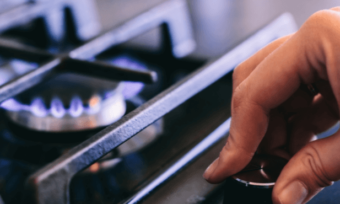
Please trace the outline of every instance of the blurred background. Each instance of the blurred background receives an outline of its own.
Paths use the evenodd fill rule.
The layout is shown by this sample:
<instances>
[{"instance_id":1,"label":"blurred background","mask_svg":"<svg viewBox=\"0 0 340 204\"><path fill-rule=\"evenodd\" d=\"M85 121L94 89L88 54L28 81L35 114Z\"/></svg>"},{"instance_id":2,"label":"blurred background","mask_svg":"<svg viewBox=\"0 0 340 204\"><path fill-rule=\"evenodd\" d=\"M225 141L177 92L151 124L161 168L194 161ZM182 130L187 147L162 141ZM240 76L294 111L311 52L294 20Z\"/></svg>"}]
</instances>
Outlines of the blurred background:
<instances>
[{"instance_id":1,"label":"blurred background","mask_svg":"<svg viewBox=\"0 0 340 204\"><path fill-rule=\"evenodd\" d=\"M220 56L228 50L239 43L248 36L284 12L290 12L294 17L299 27L308 17L315 12L322 9L328 9L340 5L340 1L334 0L274 0L201 0L187 0L190 7L194 30L197 43L197 49L190 56L196 58L207 58ZM105 31L135 16L145 10L165 1L166 0L97 0L97 4L102 25ZM151 49L156 49L159 44L160 40L159 30L156 29L138 37L134 42L134 45L145 47Z\"/></svg>"}]
</instances>

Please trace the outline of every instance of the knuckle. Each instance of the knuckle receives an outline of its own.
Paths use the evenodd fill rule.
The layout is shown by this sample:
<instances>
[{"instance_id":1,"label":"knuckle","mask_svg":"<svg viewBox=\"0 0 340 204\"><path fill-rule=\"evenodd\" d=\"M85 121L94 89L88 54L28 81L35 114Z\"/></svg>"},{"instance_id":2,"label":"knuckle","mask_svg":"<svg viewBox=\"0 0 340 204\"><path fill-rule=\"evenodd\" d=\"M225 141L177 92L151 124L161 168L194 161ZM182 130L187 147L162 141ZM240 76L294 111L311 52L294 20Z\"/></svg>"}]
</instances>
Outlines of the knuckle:
<instances>
[{"instance_id":1,"label":"knuckle","mask_svg":"<svg viewBox=\"0 0 340 204\"><path fill-rule=\"evenodd\" d=\"M322 24L327 22L329 19L330 16L331 18L332 12L328 10L321 10L319 11L318 11L311 15L307 20L307 22L315 25L322 25Z\"/></svg>"},{"instance_id":2,"label":"knuckle","mask_svg":"<svg viewBox=\"0 0 340 204\"><path fill-rule=\"evenodd\" d=\"M312 50L319 50L320 54L325 55L324 51L325 52L329 51L329 49L333 47L334 42L338 42L337 37L340 32L340 13L332 10L321 10L311 15L306 21L298 32L300 36L304 39L305 44L304 45L307 50L311 49Z\"/></svg>"},{"instance_id":3,"label":"knuckle","mask_svg":"<svg viewBox=\"0 0 340 204\"><path fill-rule=\"evenodd\" d=\"M307 28L309 32L311 30L319 35L329 35L330 31L333 31L337 29L334 25L339 23L338 14L338 12L334 12L333 10L320 10L311 15L307 20L304 27L305 29Z\"/></svg>"},{"instance_id":4,"label":"knuckle","mask_svg":"<svg viewBox=\"0 0 340 204\"><path fill-rule=\"evenodd\" d=\"M321 158L319 150L317 149L313 143L309 143L303 150L302 161L303 166L308 170L312 177L314 184L321 187L325 187L331 185L332 183L328 176Z\"/></svg>"}]
</instances>

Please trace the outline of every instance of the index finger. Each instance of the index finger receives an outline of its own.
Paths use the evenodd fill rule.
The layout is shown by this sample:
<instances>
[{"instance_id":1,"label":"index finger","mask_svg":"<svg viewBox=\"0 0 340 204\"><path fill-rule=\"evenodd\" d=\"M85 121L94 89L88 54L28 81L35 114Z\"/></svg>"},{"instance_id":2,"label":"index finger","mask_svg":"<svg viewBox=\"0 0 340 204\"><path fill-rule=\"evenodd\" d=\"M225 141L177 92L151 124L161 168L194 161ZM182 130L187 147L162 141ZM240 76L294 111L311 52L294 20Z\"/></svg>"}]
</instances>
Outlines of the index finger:
<instances>
[{"instance_id":1,"label":"index finger","mask_svg":"<svg viewBox=\"0 0 340 204\"><path fill-rule=\"evenodd\" d=\"M292 36L291 35L287 35L287 36L282 37L272 42L257 52L249 58L240 64L236 67L233 73L233 92L234 92L237 86L247 78L260 63L271 53L281 45L288 39Z\"/></svg>"}]
</instances>

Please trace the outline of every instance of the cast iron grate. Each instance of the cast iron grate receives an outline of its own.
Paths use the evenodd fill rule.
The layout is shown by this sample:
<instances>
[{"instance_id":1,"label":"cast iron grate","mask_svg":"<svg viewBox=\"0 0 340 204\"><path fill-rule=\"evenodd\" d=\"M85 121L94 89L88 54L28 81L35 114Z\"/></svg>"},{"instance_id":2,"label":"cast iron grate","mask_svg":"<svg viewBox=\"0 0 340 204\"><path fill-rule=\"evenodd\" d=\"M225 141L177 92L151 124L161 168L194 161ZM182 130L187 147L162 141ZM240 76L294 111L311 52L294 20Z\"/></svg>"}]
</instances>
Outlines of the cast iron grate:
<instances>
[{"instance_id":1,"label":"cast iron grate","mask_svg":"<svg viewBox=\"0 0 340 204\"><path fill-rule=\"evenodd\" d=\"M285 14L249 38L241 44L220 58L200 68L130 113L115 123L101 131L72 149L61 157L31 175L27 182L25 202L30 203L69 203L69 183L74 175L90 165L163 116L229 72L242 61L274 39L295 31L295 24L290 15ZM20 77L0 86L0 103L52 77L61 72L73 72L113 80L139 81L152 84L156 79L155 72L145 71L139 71L127 69L89 60L107 49L120 44L152 28L165 24L170 32L171 52L175 57L182 57L194 50L195 44L190 27L189 15L184 1L175 0L164 3L148 11L112 30L96 38L64 55L55 55L19 44L14 44L7 41L0 40L0 55L7 57L42 63L40 67ZM207 143L201 143L165 172L130 199L127 203L136 203L144 199L153 192L160 185L166 181L221 138L221 134L211 133L212 139ZM229 131L226 127L222 132ZM34 13L34 9L29 11Z\"/></svg>"}]
</instances>

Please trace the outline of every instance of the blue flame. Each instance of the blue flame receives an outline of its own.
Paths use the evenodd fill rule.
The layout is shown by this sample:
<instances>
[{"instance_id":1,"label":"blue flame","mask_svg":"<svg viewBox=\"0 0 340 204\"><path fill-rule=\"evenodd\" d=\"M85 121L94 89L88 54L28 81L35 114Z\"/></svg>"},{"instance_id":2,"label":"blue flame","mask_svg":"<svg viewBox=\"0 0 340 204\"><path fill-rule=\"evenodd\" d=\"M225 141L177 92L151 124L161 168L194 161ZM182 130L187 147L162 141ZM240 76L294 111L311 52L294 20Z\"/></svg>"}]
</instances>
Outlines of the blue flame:
<instances>
[{"instance_id":1,"label":"blue flame","mask_svg":"<svg viewBox=\"0 0 340 204\"><path fill-rule=\"evenodd\" d=\"M1 104L1 107L7 110L13 111L28 110L29 110L29 106L22 104L12 98L10 99L9 99L5 101Z\"/></svg>"},{"instance_id":2,"label":"blue flame","mask_svg":"<svg viewBox=\"0 0 340 204\"><path fill-rule=\"evenodd\" d=\"M13 59L8 63L10 67L6 66L6 65L0 68L0 85L2 85L11 80L34 69L38 68L38 64L17 59ZM1 104L1 107L7 110L14 111L26 110L30 110L30 106L22 104L15 100L15 99L12 98L5 101Z\"/></svg>"},{"instance_id":3,"label":"blue flame","mask_svg":"<svg viewBox=\"0 0 340 204\"><path fill-rule=\"evenodd\" d=\"M1 69L0 72L0 85L4 84L12 79L14 75L13 74L10 70L5 69Z\"/></svg>"},{"instance_id":4,"label":"blue flame","mask_svg":"<svg viewBox=\"0 0 340 204\"><path fill-rule=\"evenodd\" d=\"M21 75L33 70L37 68L38 66L38 64L36 63L28 62L17 59L14 59L10 61L10 64L13 69L16 73L17 75Z\"/></svg>"},{"instance_id":5,"label":"blue flame","mask_svg":"<svg viewBox=\"0 0 340 204\"><path fill-rule=\"evenodd\" d=\"M75 96L71 99L70 108L68 111L69 113L72 117L77 117L81 115L83 112L84 108L81 100L79 96Z\"/></svg>"},{"instance_id":6,"label":"blue flame","mask_svg":"<svg viewBox=\"0 0 340 204\"><path fill-rule=\"evenodd\" d=\"M45 106L43 99L39 97L33 99L30 107L31 112L35 115L39 117L43 117L47 115L48 113L48 111Z\"/></svg>"},{"instance_id":7,"label":"blue flame","mask_svg":"<svg viewBox=\"0 0 340 204\"><path fill-rule=\"evenodd\" d=\"M127 68L134 70L147 70L147 67L143 64L139 62L138 62L130 57L126 56L120 56L118 57L113 59L109 62L112 63L114 65ZM126 99L132 98L132 97L138 95L136 94L140 93L144 86L144 84L140 82L133 82L125 81L124 84L123 94Z\"/></svg>"},{"instance_id":8,"label":"blue flame","mask_svg":"<svg viewBox=\"0 0 340 204\"><path fill-rule=\"evenodd\" d=\"M65 115L66 111L64 107L63 102L59 99L61 98L55 97L54 97L51 102L51 109L50 111L53 116L57 118L61 118Z\"/></svg>"},{"instance_id":9,"label":"blue flame","mask_svg":"<svg viewBox=\"0 0 340 204\"><path fill-rule=\"evenodd\" d=\"M27 105L20 103L16 100L12 98L5 101L1 104L1 107L7 110L12 111L27 111L33 114L38 117L44 117L49 114L50 114L57 118L61 118L68 114L73 117L79 117L84 111L88 114L96 114L100 109L99 104L94 107L90 107L84 108L81 100L79 96L75 96L71 99L70 108L66 110L60 98L54 97L51 102L51 108L47 109L44 102L42 98L38 97L33 99L31 105Z\"/></svg>"},{"instance_id":10,"label":"blue flame","mask_svg":"<svg viewBox=\"0 0 340 204\"><path fill-rule=\"evenodd\" d=\"M72 117L78 117L85 112L89 114L94 114L98 112L101 108L99 105L91 107L84 107L81 98L78 96L74 96L71 100L69 109L65 109L64 105L60 98L56 97L52 98L50 109L47 108L42 98L38 97L33 99L30 105L24 104L12 98L7 100L0 104L1 107L9 111L27 111L33 114L38 117L44 117L49 114L50 114L57 118L62 118L65 114L69 114ZM34 63L27 62L20 60L14 59L9 62L12 68L10 72L12 74L1 74L1 68L0 71L0 85L1 85L13 79L38 67L38 64ZM112 64L130 69L137 70L147 70L147 66L143 64L126 55L122 55L110 60ZM123 91L122 91L124 98L128 99L140 93L144 86L144 84L140 82L133 82L125 81ZM104 97L107 98L111 96L107 95Z\"/></svg>"},{"instance_id":11,"label":"blue flame","mask_svg":"<svg viewBox=\"0 0 340 204\"><path fill-rule=\"evenodd\" d=\"M39 66L35 63L26 62L18 59L14 59L10 61L5 61L5 62L0 69L0 85L2 85L17 77L30 71L38 67Z\"/></svg>"}]
</instances>

